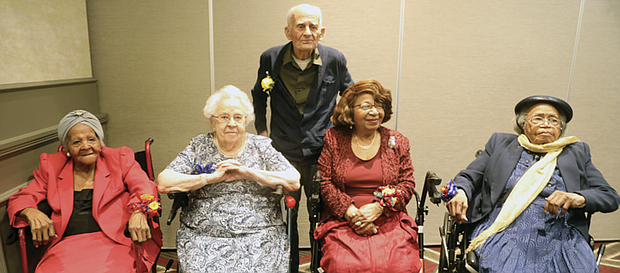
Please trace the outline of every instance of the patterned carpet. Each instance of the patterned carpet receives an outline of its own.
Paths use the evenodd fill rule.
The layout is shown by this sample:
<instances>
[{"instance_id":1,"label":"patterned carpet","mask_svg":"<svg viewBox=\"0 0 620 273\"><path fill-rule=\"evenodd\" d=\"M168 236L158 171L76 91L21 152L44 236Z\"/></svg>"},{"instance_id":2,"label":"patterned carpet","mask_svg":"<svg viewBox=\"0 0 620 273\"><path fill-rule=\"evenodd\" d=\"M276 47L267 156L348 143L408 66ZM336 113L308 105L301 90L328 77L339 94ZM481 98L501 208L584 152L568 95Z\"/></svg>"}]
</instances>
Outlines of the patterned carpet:
<instances>
[{"instance_id":1,"label":"patterned carpet","mask_svg":"<svg viewBox=\"0 0 620 273\"><path fill-rule=\"evenodd\" d=\"M600 273L620 273L620 242L604 242L607 246L600 264L599 269ZM175 249L169 250L164 249L160 255L160 259L158 261L157 273L170 272L177 272L176 267L177 269L176 261L177 259ZM430 247L425 249L424 273L432 273L436 272L436 267L439 255L439 247ZM310 250L300 250L300 262L299 273L310 273ZM170 261L170 267L166 272L166 267ZM601 243L596 243L596 249L597 249ZM595 250L595 256L597 255L597 251Z\"/></svg>"}]
</instances>

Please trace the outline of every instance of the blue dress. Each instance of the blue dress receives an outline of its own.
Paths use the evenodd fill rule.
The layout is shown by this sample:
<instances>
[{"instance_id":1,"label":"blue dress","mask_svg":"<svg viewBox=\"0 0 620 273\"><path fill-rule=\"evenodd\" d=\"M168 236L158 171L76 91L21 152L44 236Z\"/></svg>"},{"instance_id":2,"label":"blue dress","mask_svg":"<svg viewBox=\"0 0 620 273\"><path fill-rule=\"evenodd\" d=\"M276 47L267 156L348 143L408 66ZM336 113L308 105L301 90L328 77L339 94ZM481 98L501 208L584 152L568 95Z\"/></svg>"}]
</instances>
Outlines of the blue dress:
<instances>
[{"instance_id":1,"label":"blue dress","mask_svg":"<svg viewBox=\"0 0 620 273\"><path fill-rule=\"evenodd\" d=\"M203 273L208 272L287 272L290 248L282 215L278 196L273 194L273 190L255 181L244 180L211 184L189 193L189 205L182 211L180 219L181 225L177 232L177 249L181 272ZM274 149L269 138L247 133L246 145L241 155L236 158L243 166L268 171L283 171L293 167L282 155ZM194 137L190 143L166 168L189 175L196 164L214 164L230 159L219 152L213 141L213 133Z\"/></svg>"},{"instance_id":2,"label":"blue dress","mask_svg":"<svg viewBox=\"0 0 620 273\"><path fill-rule=\"evenodd\" d=\"M548 184L534 200L504 231L494 234L475 250L480 262L480 273L487 272L554 272L561 273L572 272L576 273L593 272L598 272L593 252L585 238L578 230L567 223L569 212L562 216L554 217L544 212L545 198L557 190L566 191L565 185L557 167ZM504 194L512 187L527 169L537 161L537 156L524 151L521 156L504 189ZM501 204L497 204L488 216L480 222L472 232L470 240L492 225L501 210Z\"/></svg>"}]
</instances>

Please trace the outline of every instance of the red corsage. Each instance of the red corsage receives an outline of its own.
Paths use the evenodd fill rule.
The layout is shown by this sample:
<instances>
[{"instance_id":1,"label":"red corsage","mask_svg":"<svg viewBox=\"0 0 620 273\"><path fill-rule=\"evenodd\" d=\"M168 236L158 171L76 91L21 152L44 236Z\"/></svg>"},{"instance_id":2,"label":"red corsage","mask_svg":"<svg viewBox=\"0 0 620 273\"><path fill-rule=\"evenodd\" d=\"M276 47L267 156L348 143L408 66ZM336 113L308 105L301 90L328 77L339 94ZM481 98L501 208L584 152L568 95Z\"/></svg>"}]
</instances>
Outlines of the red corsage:
<instances>
[{"instance_id":1,"label":"red corsage","mask_svg":"<svg viewBox=\"0 0 620 273\"><path fill-rule=\"evenodd\" d=\"M402 192L391 185L381 186L376 189L373 193L377 200L383 207L387 207L396 212L395 206L399 199L399 198L403 198Z\"/></svg>"},{"instance_id":2,"label":"red corsage","mask_svg":"<svg viewBox=\"0 0 620 273\"><path fill-rule=\"evenodd\" d=\"M140 202L135 202L128 204L128 208L132 211L141 211L150 219L155 216L159 216L159 210L162 208L156 197L148 194L142 194L140 197L142 201Z\"/></svg>"}]
</instances>

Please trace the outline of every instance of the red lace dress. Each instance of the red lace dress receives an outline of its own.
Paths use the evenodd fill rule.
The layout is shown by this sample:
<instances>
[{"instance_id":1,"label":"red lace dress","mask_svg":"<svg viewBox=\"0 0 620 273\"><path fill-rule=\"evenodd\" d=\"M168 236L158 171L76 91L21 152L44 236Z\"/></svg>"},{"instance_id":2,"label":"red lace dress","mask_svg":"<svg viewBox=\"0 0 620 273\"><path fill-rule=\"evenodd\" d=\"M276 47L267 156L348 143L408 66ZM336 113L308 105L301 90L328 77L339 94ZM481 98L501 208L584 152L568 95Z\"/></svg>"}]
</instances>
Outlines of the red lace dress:
<instances>
[{"instance_id":1,"label":"red lace dress","mask_svg":"<svg viewBox=\"0 0 620 273\"><path fill-rule=\"evenodd\" d=\"M420 272L421 262L419 258L419 248L417 242L417 232L414 228L414 220L402 211L388 213L390 216L382 215L374 223L379 227L377 234L370 236L363 236L356 234L346 221L332 219L320 225L314 237L321 240L323 244L322 248L323 256L321 263L321 268L327 272ZM375 199L373 193L381 184L382 179L381 160L380 153L370 160L365 161L360 159L351 152L346 173L345 191L353 200L357 208L370 203Z\"/></svg>"}]
</instances>

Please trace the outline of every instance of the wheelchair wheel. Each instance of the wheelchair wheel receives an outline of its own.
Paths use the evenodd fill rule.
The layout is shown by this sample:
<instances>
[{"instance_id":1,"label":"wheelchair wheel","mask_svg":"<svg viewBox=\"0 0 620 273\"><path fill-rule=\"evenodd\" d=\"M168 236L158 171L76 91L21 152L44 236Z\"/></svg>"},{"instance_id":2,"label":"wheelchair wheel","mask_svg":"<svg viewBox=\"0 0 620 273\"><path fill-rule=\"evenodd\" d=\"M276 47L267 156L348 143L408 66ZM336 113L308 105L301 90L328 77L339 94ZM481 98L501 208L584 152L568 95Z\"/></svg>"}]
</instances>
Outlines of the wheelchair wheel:
<instances>
[{"instance_id":1,"label":"wheelchair wheel","mask_svg":"<svg viewBox=\"0 0 620 273\"><path fill-rule=\"evenodd\" d=\"M467 247L468 242L466 236L466 232L462 230L462 227L454 222L447 212L444 217L443 225L440 227L441 245L439 256L438 273L471 272L466 267L465 250Z\"/></svg>"}]
</instances>

